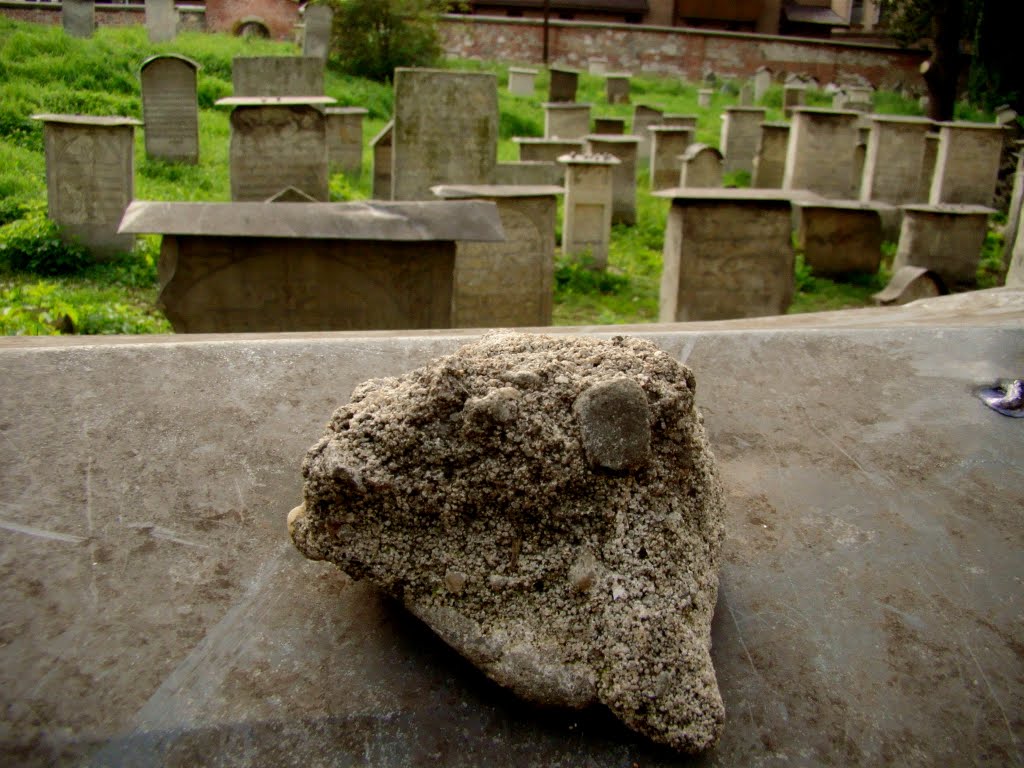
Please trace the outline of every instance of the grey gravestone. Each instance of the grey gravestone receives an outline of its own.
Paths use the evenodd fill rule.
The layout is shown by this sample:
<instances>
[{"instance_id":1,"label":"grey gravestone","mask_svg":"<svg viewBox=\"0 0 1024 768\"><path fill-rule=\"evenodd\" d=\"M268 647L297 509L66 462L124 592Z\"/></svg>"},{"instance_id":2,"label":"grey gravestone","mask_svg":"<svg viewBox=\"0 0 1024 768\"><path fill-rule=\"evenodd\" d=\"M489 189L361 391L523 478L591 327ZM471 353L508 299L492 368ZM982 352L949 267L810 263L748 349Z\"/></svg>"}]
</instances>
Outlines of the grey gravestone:
<instances>
[{"instance_id":1,"label":"grey gravestone","mask_svg":"<svg viewBox=\"0 0 1024 768\"><path fill-rule=\"evenodd\" d=\"M331 36L333 17L333 12L329 5L307 5L304 12L304 23L303 53L306 57L327 60L330 49Z\"/></svg>"},{"instance_id":2,"label":"grey gravestone","mask_svg":"<svg viewBox=\"0 0 1024 768\"><path fill-rule=\"evenodd\" d=\"M1009 207L1007 215L1007 223L1004 229L1004 246L1003 257L1006 264L1011 263L1012 255L1016 245L1019 228L1021 210L1024 206L1024 141L1016 141L1015 145L1017 152L1016 168Z\"/></svg>"},{"instance_id":3,"label":"grey gravestone","mask_svg":"<svg viewBox=\"0 0 1024 768\"><path fill-rule=\"evenodd\" d=\"M396 68L394 84L394 126L392 172L392 200L428 199L432 197L431 187L440 184L485 184L492 183L497 160L498 118L497 84L495 75L444 70Z\"/></svg>"},{"instance_id":4,"label":"grey gravestone","mask_svg":"<svg viewBox=\"0 0 1024 768\"><path fill-rule=\"evenodd\" d=\"M324 92L324 60L299 56L264 56L260 57L237 57L233 59L232 68L233 96L238 97L257 97L261 96L294 97L322 96Z\"/></svg>"},{"instance_id":5,"label":"grey gravestone","mask_svg":"<svg viewBox=\"0 0 1024 768\"><path fill-rule=\"evenodd\" d=\"M925 118L872 115L873 127L868 137L864 169L861 177L860 200L877 200L899 205L904 203L923 202L918 196L925 152L926 136L933 122Z\"/></svg>"},{"instance_id":6,"label":"grey gravestone","mask_svg":"<svg viewBox=\"0 0 1024 768\"><path fill-rule=\"evenodd\" d=\"M613 168L621 163L612 155L571 154L560 156L559 162L566 166L565 202L564 209L562 250L565 255L588 254L592 259L592 266L597 269L607 268L613 205Z\"/></svg>"},{"instance_id":7,"label":"grey gravestone","mask_svg":"<svg viewBox=\"0 0 1024 768\"><path fill-rule=\"evenodd\" d=\"M560 101L569 102L575 101L578 84L579 74L578 70L562 67L554 66L549 69L550 76L549 89L549 102L556 102Z\"/></svg>"},{"instance_id":8,"label":"grey gravestone","mask_svg":"<svg viewBox=\"0 0 1024 768\"><path fill-rule=\"evenodd\" d=\"M791 244L791 196L783 192L746 189L676 189L655 192L655 196L673 200L666 227L659 305L659 322L680 322L692 320L714 320L784 314L794 294L794 256Z\"/></svg>"},{"instance_id":9,"label":"grey gravestone","mask_svg":"<svg viewBox=\"0 0 1024 768\"><path fill-rule=\"evenodd\" d=\"M625 126L625 118L611 117L594 117L594 133L606 135L620 135L624 134Z\"/></svg>"},{"instance_id":10,"label":"grey gravestone","mask_svg":"<svg viewBox=\"0 0 1024 768\"><path fill-rule=\"evenodd\" d=\"M556 162L534 161L511 161L497 163L495 170L495 185L523 186L561 186L564 182L564 168Z\"/></svg>"},{"instance_id":11,"label":"grey gravestone","mask_svg":"<svg viewBox=\"0 0 1024 768\"><path fill-rule=\"evenodd\" d=\"M329 97L309 98L231 98L218 100L217 105L232 107L231 117L230 169L232 201L264 201L285 186L292 186L320 201L328 200L328 163L326 133L326 117L320 108L335 101Z\"/></svg>"},{"instance_id":12,"label":"grey gravestone","mask_svg":"<svg viewBox=\"0 0 1024 768\"><path fill-rule=\"evenodd\" d=\"M939 141L928 201L934 206L941 203L990 206L995 191L1006 129L1000 125L964 122L943 122L939 125Z\"/></svg>"},{"instance_id":13,"label":"grey gravestone","mask_svg":"<svg viewBox=\"0 0 1024 768\"><path fill-rule=\"evenodd\" d=\"M714 91L710 89L698 89L698 106L704 108L710 108Z\"/></svg>"},{"instance_id":14,"label":"grey gravestone","mask_svg":"<svg viewBox=\"0 0 1024 768\"><path fill-rule=\"evenodd\" d=\"M636 177L639 137L628 135L611 135L593 134L586 137L586 153L601 155L611 155L619 159L620 164L612 167L613 200L612 207L612 223L634 225L637 219L636 204Z\"/></svg>"},{"instance_id":15,"label":"grey gravestone","mask_svg":"<svg viewBox=\"0 0 1024 768\"><path fill-rule=\"evenodd\" d=\"M905 266L895 271L891 279L884 289L871 297L876 304L882 306L893 306L906 304L923 298L933 298L948 292L939 276L932 271L922 267Z\"/></svg>"},{"instance_id":16,"label":"grey gravestone","mask_svg":"<svg viewBox=\"0 0 1024 768\"><path fill-rule=\"evenodd\" d=\"M161 55L147 58L140 67L146 156L173 162L197 164L199 156L198 110L197 99L197 63L185 57L176 55Z\"/></svg>"},{"instance_id":17,"label":"grey gravestone","mask_svg":"<svg viewBox=\"0 0 1024 768\"><path fill-rule=\"evenodd\" d=\"M857 141L857 112L805 107L794 107L792 117L783 183L783 190L806 190L835 199L849 199L854 196L854 153Z\"/></svg>"},{"instance_id":18,"label":"grey gravestone","mask_svg":"<svg viewBox=\"0 0 1024 768\"><path fill-rule=\"evenodd\" d=\"M1013 239L1012 249L1009 254L1008 267L1005 284L1007 287L1024 288L1024 225L1024 207L1021 207L1017 215L1016 235Z\"/></svg>"},{"instance_id":19,"label":"grey gravestone","mask_svg":"<svg viewBox=\"0 0 1024 768\"><path fill-rule=\"evenodd\" d=\"M544 138L579 139L590 133L591 104L587 103L549 102L542 104L545 118L544 127Z\"/></svg>"},{"instance_id":20,"label":"grey gravestone","mask_svg":"<svg viewBox=\"0 0 1024 768\"><path fill-rule=\"evenodd\" d=\"M698 126L698 116L693 114L675 113L666 113L655 123L660 125L673 126L688 127L696 130Z\"/></svg>"},{"instance_id":21,"label":"grey gravestone","mask_svg":"<svg viewBox=\"0 0 1024 768\"><path fill-rule=\"evenodd\" d=\"M680 157L693 140L696 129L684 126L654 125L648 128L651 138L651 149L649 166L650 190L669 189L677 186L680 172Z\"/></svg>"},{"instance_id":22,"label":"grey gravestone","mask_svg":"<svg viewBox=\"0 0 1024 768\"><path fill-rule=\"evenodd\" d=\"M330 172L342 172L357 177L361 175L363 154L363 119L369 113L367 109L359 107L330 107L325 109L329 166Z\"/></svg>"},{"instance_id":23,"label":"grey gravestone","mask_svg":"<svg viewBox=\"0 0 1024 768\"><path fill-rule=\"evenodd\" d=\"M75 115L39 114L32 118L44 122L48 216L60 226L65 235L76 238L99 256L131 250L135 236L118 234L118 225L134 194L133 160L134 154L134 127L142 124L137 120L125 117L98 117Z\"/></svg>"},{"instance_id":24,"label":"grey gravestone","mask_svg":"<svg viewBox=\"0 0 1024 768\"><path fill-rule=\"evenodd\" d=\"M145 20L148 37L151 42L166 42L174 39L177 31L178 15L174 0L145 0Z\"/></svg>"},{"instance_id":25,"label":"grey gravestone","mask_svg":"<svg viewBox=\"0 0 1024 768\"><path fill-rule=\"evenodd\" d=\"M766 67L762 66L755 71L753 85L754 91L753 95L755 103L760 103L769 87L772 85L772 75L771 70Z\"/></svg>"},{"instance_id":26,"label":"grey gravestone","mask_svg":"<svg viewBox=\"0 0 1024 768\"><path fill-rule=\"evenodd\" d=\"M548 139L536 137L515 137L511 140L519 147L519 161L557 162L558 157L568 153L584 151L585 142L581 139Z\"/></svg>"},{"instance_id":27,"label":"grey gravestone","mask_svg":"<svg viewBox=\"0 0 1024 768\"><path fill-rule=\"evenodd\" d=\"M554 287L555 226L557 217L557 197L564 191L560 186L440 185L433 188L434 194L445 200L476 199L495 202L506 240L498 242L458 242L456 251L452 325L457 328L544 326L551 324Z\"/></svg>"},{"instance_id":28,"label":"grey gravestone","mask_svg":"<svg viewBox=\"0 0 1024 768\"><path fill-rule=\"evenodd\" d=\"M988 227L988 218L994 211L986 206L953 204L923 205L902 205L903 216L897 251L893 263L894 272L904 266L924 267L935 272L949 289L968 288L976 285L977 271Z\"/></svg>"},{"instance_id":29,"label":"grey gravestone","mask_svg":"<svg viewBox=\"0 0 1024 768\"><path fill-rule=\"evenodd\" d=\"M533 96L535 87L535 78L538 73L536 69L510 67L508 71L508 92L512 94L524 96Z\"/></svg>"},{"instance_id":30,"label":"grey gravestone","mask_svg":"<svg viewBox=\"0 0 1024 768\"><path fill-rule=\"evenodd\" d=\"M883 232L879 207L885 205L848 201L830 201L824 200L808 201L794 200L793 206L796 222L796 245L817 277L835 278L852 273L876 273L880 267Z\"/></svg>"},{"instance_id":31,"label":"grey gravestone","mask_svg":"<svg viewBox=\"0 0 1024 768\"><path fill-rule=\"evenodd\" d=\"M91 37L95 28L95 7L94 0L65 0L61 4L61 13L63 28L66 34L73 37L85 38Z\"/></svg>"},{"instance_id":32,"label":"grey gravestone","mask_svg":"<svg viewBox=\"0 0 1024 768\"><path fill-rule=\"evenodd\" d=\"M761 133L755 158L751 186L755 188L782 188L788 146L790 126L788 122L766 122L761 124Z\"/></svg>"},{"instance_id":33,"label":"grey gravestone","mask_svg":"<svg viewBox=\"0 0 1024 768\"><path fill-rule=\"evenodd\" d=\"M450 328L455 241L502 240L501 222L492 203L466 201L417 203L175 203L135 202L125 213L122 232L163 234L160 262L160 303L177 333L439 328Z\"/></svg>"},{"instance_id":34,"label":"grey gravestone","mask_svg":"<svg viewBox=\"0 0 1024 768\"><path fill-rule=\"evenodd\" d=\"M609 104L628 104L630 101L630 74L610 73L606 75L606 99Z\"/></svg>"},{"instance_id":35,"label":"grey gravestone","mask_svg":"<svg viewBox=\"0 0 1024 768\"><path fill-rule=\"evenodd\" d=\"M373 168L372 197L376 200L390 200L392 195L392 165L394 120L388 122L370 142L373 156Z\"/></svg>"},{"instance_id":36,"label":"grey gravestone","mask_svg":"<svg viewBox=\"0 0 1024 768\"><path fill-rule=\"evenodd\" d=\"M631 133L640 138L637 158L639 163L646 161L650 158L651 139L648 130L649 126L660 124L664 114L662 110L646 105L635 105Z\"/></svg>"},{"instance_id":37,"label":"grey gravestone","mask_svg":"<svg viewBox=\"0 0 1024 768\"><path fill-rule=\"evenodd\" d=\"M723 157L721 152L716 148L700 143L693 143L687 147L681 158L681 166L679 180L679 187L686 188L714 188L722 186L723 166Z\"/></svg>"},{"instance_id":38,"label":"grey gravestone","mask_svg":"<svg viewBox=\"0 0 1024 768\"><path fill-rule=\"evenodd\" d=\"M724 159L724 173L744 171L752 174L754 160L761 133L761 123L765 120L766 109L757 107L727 107L723 113L720 137L720 146Z\"/></svg>"}]
</instances>

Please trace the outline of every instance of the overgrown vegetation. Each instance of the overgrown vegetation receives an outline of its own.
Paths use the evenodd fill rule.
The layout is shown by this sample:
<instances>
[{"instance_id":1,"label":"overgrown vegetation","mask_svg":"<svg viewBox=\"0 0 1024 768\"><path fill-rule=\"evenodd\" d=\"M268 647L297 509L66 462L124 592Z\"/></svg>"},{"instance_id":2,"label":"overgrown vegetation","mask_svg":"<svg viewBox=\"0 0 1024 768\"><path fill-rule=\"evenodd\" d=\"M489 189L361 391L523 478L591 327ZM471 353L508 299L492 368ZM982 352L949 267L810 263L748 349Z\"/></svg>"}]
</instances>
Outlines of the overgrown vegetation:
<instances>
[{"instance_id":1,"label":"overgrown vegetation","mask_svg":"<svg viewBox=\"0 0 1024 768\"><path fill-rule=\"evenodd\" d=\"M0 333L168 333L171 327L155 307L158 238L143 238L133 251L98 265L82 248L64 238L45 217L46 194L41 125L30 116L40 112L71 112L142 117L136 68L147 57L160 52L176 52L199 61L200 164L186 167L146 159L141 131L136 136L135 194L138 199L223 201L230 198L228 166L229 126L226 112L213 106L216 100L231 93L231 58L240 55L296 54L294 44L186 32L170 44L150 44L142 28L101 28L91 40L70 39L57 27L26 24L0 18ZM635 227L614 226L607 270L595 273L581 258L558 257L554 319L559 324L643 323L657 320L662 245L668 202L651 195L644 170L638 180L638 222ZM358 179L335 174L329 183L332 200L370 198L372 157L369 142L391 116L393 99L390 85L344 73L333 64L327 72L326 91L342 105L362 105L370 111L364 124L364 172ZM672 79L637 77L632 82L632 101L698 116L697 140L717 147L722 107L736 103L736 88L717 90L709 108L698 107L697 86ZM500 135L499 160L519 158L511 137L543 133L542 101L549 81L542 71L533 99L507 93L507 65L472 61L448 61L441 66L494 73L499 83ZM798 267L798 290L791 312L866 305L888 277L885 265L878 275L843 283L823 280ZM595 104L594 115L631 118L633 106L605 104L603 78L582 74L578 99ZM978 275L981 288L1000 283L1004 269L998 234L990 235ZM919 115L919 105L896 94L876 94L876 111ZM781 120L781 87L775 86L767 93L768 120ZM827 103L828 95L812 91L810 103ZM731 181L742 186L750 181L740 174Z\"/></svg>"}]
</instances>

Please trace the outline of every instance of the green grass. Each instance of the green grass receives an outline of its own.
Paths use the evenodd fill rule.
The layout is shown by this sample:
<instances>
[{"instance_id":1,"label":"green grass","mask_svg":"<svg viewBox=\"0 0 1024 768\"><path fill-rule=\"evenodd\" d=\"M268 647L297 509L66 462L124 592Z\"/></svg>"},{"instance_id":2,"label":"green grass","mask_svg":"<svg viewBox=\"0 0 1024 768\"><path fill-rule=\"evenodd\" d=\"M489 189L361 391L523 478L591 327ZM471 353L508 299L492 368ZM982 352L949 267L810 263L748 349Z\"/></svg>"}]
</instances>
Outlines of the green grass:
<instances>
[{"instance_id":1,"label":"green grass","mask_svg":"<svg viewBox=\"0 0 1024 768\"><path fill-rule=\"evenodd\" d=\"M90 40L67 38L59 27L21 23L0 16L0 245L25 221L45 208L46 190L41 125L29 117L40 111L142 117L137 67L148 56L174 51L199 62L200 164L190 167L146 159L141 130L136 133L135 197L157 200L223 201L230 199L228 112L214 107L215 100L231 94L231 59L238 55L296 55L294 44L187 32L171 43L151 44L142 27L100 28ZM155 308L157 240L147 237L131 254L57 278L13 269L0 247L0 332L5 333L142 333L169 332L169 324ZM581 258L557 257L554 320L558 324L640 323L657 320L662 242L668 203L649 194L646 171L641 169L637 191L638 225L614 226L607 270L597 274ZM633 77L631 105L609 105L604 98L604 78L582 73L577 100L592 103L594 116L625 117L629 131L634 104L650 104L666 112L698 115L697 141L718 147L722 108L737 103L740 82L718 84L708 108L698 106L698 89L704 86L671 78ZM331 200L365 199L371 196L372 152L368 142L389 120L394 100L390 86L340 74L329 67L324 90L342 105L363 106L370 111L364 123L364 173L357 179L335 174L330 181ZM548 75L542 68L532 98L507 93L507 64L473 61L446 61L443 67L495 73L499 84L500 133L498 155L502 162L519 158L513 136L542 136ZM885 265L878 274L840 283L817 278L799 266L792 313L866 305L888 276ZM986 244L978 279L981 287L999 284L1004 270L1000 237L993 231ZM920 115L918 103L887 92L875 96L876 112ZM768 121L782 119L782 87L775 84L765 97ZM832 98L822 91L809 91L808 104L828 105ZM992 119L962 104L956 115L966 119ZM749 185L749 175L739 173L728 181L739 186Z\"/></svg>"}]
</instances>

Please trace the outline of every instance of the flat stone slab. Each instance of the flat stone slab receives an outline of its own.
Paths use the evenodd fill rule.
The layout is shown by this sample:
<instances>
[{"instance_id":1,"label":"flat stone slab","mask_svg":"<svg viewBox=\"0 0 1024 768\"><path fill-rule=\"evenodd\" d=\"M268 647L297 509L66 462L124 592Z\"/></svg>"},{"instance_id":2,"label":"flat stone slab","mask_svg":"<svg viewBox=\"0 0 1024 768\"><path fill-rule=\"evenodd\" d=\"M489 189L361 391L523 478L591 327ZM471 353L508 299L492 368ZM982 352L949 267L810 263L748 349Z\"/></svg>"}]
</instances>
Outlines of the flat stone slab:
<instances>
[{"instance_id":1,"label":"flat stone slab","mask_svg":"<svg viewBox=\"0 0 1024 768\"><path fill-rule=\"evenodd\" d=\"M144 124L138 119L122 116L100 116L68 114L40 113L31 115L31 119L42 122L104 127L131 126L140 126Z\"/></svg>"},{"instance_id":2,"label":"flat stone slab","mask_svg":"<svg viewBox=\"0 0 1024 768\"><path fill-rule=\"evenodd\" d=\"M243 96L224 97L216 101L214 105L231 107L242 106L309 106L326 105L337 103L335 98L326 96L263 96L259 97Z\"/></svg>"},{"instance_id":3,"label":"flat stone slab","mask_svg":"<svg viewBox=\"0 0 1024 768\"><path fill-rule=\"evenodd\" d=\"M563 187L552 185L439 185L431 188L432 192L439 197L446 199L465 199L482 197L505 198L542 197L562 195L565 191Z\"/></svg>"},{"instance_id":4,"label":"flat stone slab","mask_svg":"<svg viewBox=\"0 0 1024 768\"><path fill-rule=\"evenodd\" d=\"M749 188L687 188L678 187L652 192L652 196L682 201L692 200L697 201L713 200L728 202L791 201L807 200L816 202L825 199L804 190L792 190Z\"/></svg>"},{"instance_id":5,"label":"flat stone slab","mask_svg":"<svg viewBox=\"0 0 1024 768\"><path fill-rule=\"evenodd\" d=\"M0 648L0 693L7 713L1 749L26 763L108 765L361 764L675 766L691 764L633 735L603 714L537 710L502 692L398 607L328 566L305 561L288 542L282 512L295 503L301 482L296 459L321 433L325 416L367 378L402 374L478 335L402 334L0 339L0 382L7 400L0 444L5 642ZM951 296L903 307L755 321L633 329L695 369L698 399L727 493L727 529L712 652L727 713L722 742L701 764L728 766L791 762L821 765L959 764L965 755L993 755L1006 764L1021 760L1019 582L1024 569L1022 424L985 408L970 389L1019 372L1024 346L1021 291ZM779 330L779 322L811 325L805 330Z\"/></svg>"},{"instance_id":6,"label":"flat stone slab","mask_svg":"<svg viewBox=\"0 0 1024 768\"><path fill-rule=\"evenodd\" d=\"M473 201L310 203L271 206L262 202L204 203L134 201L126 210L119 231L127 233L156 233L165 235L407 241L453 241L457 240L500 241L505 238L493 203Z\"/></svg>"}]
</instances>

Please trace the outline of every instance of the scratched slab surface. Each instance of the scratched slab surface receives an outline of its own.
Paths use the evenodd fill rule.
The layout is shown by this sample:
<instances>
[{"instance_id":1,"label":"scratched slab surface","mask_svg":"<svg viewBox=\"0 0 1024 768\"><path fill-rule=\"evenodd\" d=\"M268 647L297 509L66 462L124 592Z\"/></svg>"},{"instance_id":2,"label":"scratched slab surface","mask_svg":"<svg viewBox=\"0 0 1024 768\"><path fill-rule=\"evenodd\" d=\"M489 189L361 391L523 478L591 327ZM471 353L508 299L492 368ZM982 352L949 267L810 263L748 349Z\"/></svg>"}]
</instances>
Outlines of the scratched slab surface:
<instances>
[{"instance_id":1,"label":"scratched slab surface","mask_svg":"<svg viewBox=\"0 0 1024 768\"><path fill-rule=\"evenodd\" d=\"M6 765L74 765L672 766L695 762L651 746L604 714L545 711L522 704L485 679L394 604L324 564L304 561L286 539L284 515L300 498L299 460L358 381L400 373L464 344L466 337L285 338L81 346L0 346L0 600L0 752ZM701 405L727 490L730 514L712 650L729 718L722 743L697 763L711 765L1019 765L1024 735L1024 422L990 412L971 393L973 386L1024 373L1024 327L1019 319L972 327L652 333L653 340L695 369Z\"/></svg>"}]
</instances>

